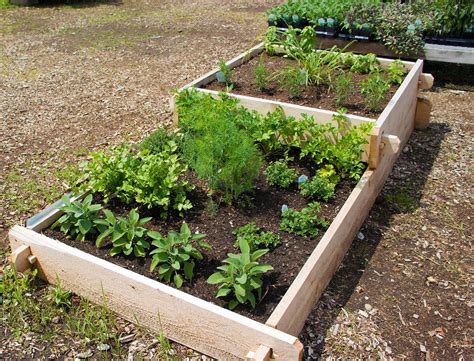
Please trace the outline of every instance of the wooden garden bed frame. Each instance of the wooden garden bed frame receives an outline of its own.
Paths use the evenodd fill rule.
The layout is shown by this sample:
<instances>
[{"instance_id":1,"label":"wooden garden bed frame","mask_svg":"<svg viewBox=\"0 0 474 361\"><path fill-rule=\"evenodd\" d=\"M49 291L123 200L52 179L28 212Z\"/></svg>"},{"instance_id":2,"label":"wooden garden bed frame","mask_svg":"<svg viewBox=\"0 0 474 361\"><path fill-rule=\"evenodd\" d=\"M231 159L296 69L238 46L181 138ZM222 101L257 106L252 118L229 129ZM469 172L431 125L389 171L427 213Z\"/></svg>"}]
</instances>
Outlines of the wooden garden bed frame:
<instances>
[{"instance_id":1,"label":"wooden garden bed frame","mask_svg":"<svg viewBox=\"0 0 474 361\"><path fill-rule=\"evenodd\" d=\"M12 251L11 262L18 271L22 272L34 267L38 269L40 277L52 284L60 283L67 289L96 303L103 303L105 298L108 307L125 319L136 322L156 332L162 331L170 339L218 359L279 360L301 360L303 353L303 346L297 338L311 310L334 274L347 251L355 235L363 223L402 149L417 123L426 123L429 117L430 103L417 98L419 89L429 89L434 79L428 74L422 74L423 61L404 62L410 70L403 82L378 119L373 119L348 115L352 125L370 121L375 123L371 133L368 154L369 167L352 192L278 305L264 324L253 320L126 269L47 237L39 233L60 217L61 211L55 209L46 213L27 227L15 226L8 232ZM255 98L233 95L238 98L243 106L265 113L281 105L287 115L299 116L304 113L314 116L316 121L324 123L331 121L333 112ZM264 50L260 44L228 62L231 67L237 66ZM184 87L198 87L215 79L216 69ZM392 60L379 59L384 66ZM216 92L200 89L208 94Z\"/></svg>"}]
</instances>

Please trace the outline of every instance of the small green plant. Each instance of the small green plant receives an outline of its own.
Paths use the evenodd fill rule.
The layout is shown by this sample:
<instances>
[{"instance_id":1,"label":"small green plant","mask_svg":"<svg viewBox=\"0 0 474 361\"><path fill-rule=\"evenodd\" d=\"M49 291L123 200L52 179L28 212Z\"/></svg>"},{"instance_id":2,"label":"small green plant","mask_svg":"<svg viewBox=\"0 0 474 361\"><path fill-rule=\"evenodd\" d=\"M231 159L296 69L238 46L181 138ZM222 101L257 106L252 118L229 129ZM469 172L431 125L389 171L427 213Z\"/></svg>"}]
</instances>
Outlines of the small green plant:
<instances>
[{"instance_id":1,"label":"small green plant","mask_svg":"<svg viewBox=\"0 0 474 361\"><path fill-rule=\"evenodd\" d=\"M274 269L271 265L258 263L258 259L268 252L268 249L261 249L251 252L249 245L243 238L239 243L241 254L235 254L229 253L228 258L223 261L224 265L217 267L218 271L211 275L207 281L210 284L220 284L216 297L220 297L233 296L228 305L229 309L234 309L239 303L242 304L249 302L254 309L261 297L263 284L262 278L263 274Z\"/></svg>"},{"instance_id":2,"label":"small green plant","mask_svg":"<svg viewBox=\"0 0 474 361\"><path fill-rule=\"evenodd\" d=\"M170 209L177 210L181 216L185 210L192 208L192 204L187 198L187 193L194 188L182 177L187 169L176 153L178 147L174 141L169 141L159 153L151 153L149 149L136 152L125 144L120 146L109 153L102 152L92 153L92 161L83 164L82 167L86 175L86 181L83 186L83 190L89 189L95 192L102 193L106 202L110 198L115 197L128 204L134 201L149 208L158 207L161 211L160 215L165 219Z\"/></svg>"},{"instance_id":3,"label":"small green plant","mask_svg":"<svg viewBox=\"0 0 474 361\"><path fill-rule=\"evenodd\" d=\"M398 59L389 64L387 71L388 75L388 81L389 83L398 85L402 83L404 77L407 71L403 62Z\"/></svg>"},{"instance_id":4,"label":"small green plant","mask_svg":"<svg viewBox=\"0 0 474 361\"><path fill-rule=\"evenodd\" d=\"M282 244L281 239L278 235L274 233L269 231L265 231L257 226L255 222L251 222L239 228L233 232L237 239L233 247L239 247L240 240L245 240L249 244L251 251L253 251L261 247L266 248L275 248Z\"/></svg>"},{"instance_id":5,"label":"small green plant","mask_svg":"<svg viewBox=\"0 0 474 361\"><path fill-rule=\"evenodd\" d=\"M69 309L72 305L71 299L72 297L72 293L64 289L58 278L58 284L54 286L49 286L49 291L46 297L48 301L53 303L56 307L60 308Z\"/></svg>"},{"instance_id":6,"label":"small green plant","mask_svg":"<svg viewBox=\"0 0 474 361\"><path fill-rule=\"evenodd\" d=\"M141 142L139 146L141 150L147 150L151 153L160 153L166 151L170 146L170 141L172 142L176 140L176 135L172 133L168 129L164 127L160 127L151 134ZM173 145L171 143L171 148Z\"/></svg>"},{"instance_id":7,"label":"small green plant","mask_svg":"<svg viewBox=\"0 0 474 361\"><path fill-rule=\"evenodd\" d=\"M344 105L347 100L350 95L351 95L353 87L353 74L350 72L344 73L339 74L336 78L334 90L336 95L336 104L339 106Z\"/></svg>"},{"instance_id":8,"label":"small green plant","mask_svg":"<svg viewBox=\"0 0 474 361\"><path fill-rule=\"evenodd\" d=\"M298 176L297 171L293 169L288 167L288 159L283 159L276 161L269 164L264 173L267 179L268 184L272 186L278 186L282 188L287 188L297 180Z\"/></svg>"},{"instance_id":9,"label":"small green plant","mask_svg":"<svg viewBox=\"0 0 474 361\"><path fill-rule=\"evenodd\" d=\"M334 194L335 184L331 182L329 178L320 176L317 173L310 181L304 182L299 185L300 192L304 197L308 197L314 199L321 200L327 202Z\"/></svg>"},{"instance_id":10,"label":"small green plant","mask_svg":"<svg viewBox=\"0 0 474 361\"><path fill-rule=\"evenodd\" d=\"M287 90L289 95L289 99L297 99L301 97L302 92L302 88L305 84L306 75L304 70L290 66L277 73L277 76L281 87Z\"/></svg>"},{"instance_id":11,"label":"small green plant","mask_svg":"<svg viewBox=\"0 0 474 361\"><path fill-rule=\"evenodd\" d=\"M262 162L262 157L253 139L236 125L236 119L243 116L235 109L235 105L232 100L218 101L209 96L202 97L200 101L195 101L189 98L189 94L193 97L192 92L180 92L177 101L180 118L180 127L183 134L182 146L184 158L200 179L207 181L210 194L218 194L227 203L237 200L243 193L251 191L254 187L254 182L259 173Z\"/></svg>"},{"instance_id":12,"label":"small green plant","mask_svg":"<svg viewBox=\"0 0 474 361\"><path fill-rule=\"evenodd\" d=\"M110 238L113 247L110 251L110 255L114 256L122 253L127 256L133 253L135 257L145 257L147 252L146 250L150 248L150 244L147 240L147 228L141 227L152 219L148 217L140 219L139 214L135 208L131 210L127 218L119 217L115 217L113 213L110 210L104 209L105 219L100 219L95 221L101 233L96 240L96 246L101 247L103 242L106 238Z\"/></svg>"},{"instance_id":13,"label":"small green plant","mask_svg":"<svg viewBox=\"0 0 474 361\"><path fill-rule=\"evenodd\" d=\"M370 53L366 55L352 55L352 65L350 69L352 71L358 73L366 74L371 73L377 73L382 71L382 68L380 67L380 63L375 54Z\"/></svg>"},{"instance_id":14,"label":"small green plant","mask_svg":"<svg viewBox=\"0 0 474 361\"><path fill-rule=\"evenodd\" d=\"M382 76L377 73L373 73L362 83L361 90L365 97L365 103L368 109L372 111L381 111L382 105L386 99L386 94L390 87L390 83L384 80Z\"/></svg>"},{"instance_id":15,"label":"small green plant","mask_svg":"<svg viewBox=\"0 0 474 361\"><path fill-rule=\"evenodd\" d=\"M270 75L268 70L266 69L265 64L263 58L260 58L260 59L259 63L255 69L255 83L258 89L262 92L268 91L269 79Z\"/></svg>"},{"instance_id":16,"label":"small green plant","mask_svg":"<svg viewBox=\"0 0 474 361\"><path fill-rule=\"evenodd\" d=\"M223 78L223 82L228 86L230 86L233 84L232 80L233 74L233 70L226 64L225 60L221 58L218 63L219 68L220 72L221 73Z\"/></svg>"},{"instance_id":17,"label":"small green plant","mask_svg":"<svg viewBox=\"0 0 474 361\"><path fill-rule=\"evenodd\" d=\"M307 204L309 205L298 212L291 208L284 210L282 214L282 219L280 223L280 230L302 236L316 237L319 233L319 227L325 228L329 225L325 218L319 216L319 214L321 207L318 202L314 202Z\"/></svg>"},{"instance_id":18,"label":"small green plant","mask_svg":"<svg viewBox=\"0 0 474 361\"><path fill-rule=\"evenodd\" d=\"M148 236L153 239L152 244L156 248L150 252L153 257L149 272L153 272L158 266L159 278L164 280L168 283L173 279L174 284L180 289L185 279L191 281L194 274L195 260L203 260L203 255L195 246L196 242L202 248L211 250L211 246L202 240L207 236L204 234L192 234L187 224L183 223L179 233L175 231L170 231L165 239L159 232L153 231L148 231Z\"/></svg>"},{"instance_id":19,"label":"small green plant","mask_svg":"<svg viewBox=\"0 0 474 361\"><path fill-rule=\"evenodd\" d=\"M68 234L74 237L78 240L83 241L88 234L95 234L97 230L94 222L100 218L99 212L103 207L99 204L92 204L93 197L90 193L83 201L78 200L73 202L66 196L62 198L63 205L58 208L65 213L62 215L53 226L54 227L60 226L60 229L63 233Z\"/></svg>"}]
</instances>

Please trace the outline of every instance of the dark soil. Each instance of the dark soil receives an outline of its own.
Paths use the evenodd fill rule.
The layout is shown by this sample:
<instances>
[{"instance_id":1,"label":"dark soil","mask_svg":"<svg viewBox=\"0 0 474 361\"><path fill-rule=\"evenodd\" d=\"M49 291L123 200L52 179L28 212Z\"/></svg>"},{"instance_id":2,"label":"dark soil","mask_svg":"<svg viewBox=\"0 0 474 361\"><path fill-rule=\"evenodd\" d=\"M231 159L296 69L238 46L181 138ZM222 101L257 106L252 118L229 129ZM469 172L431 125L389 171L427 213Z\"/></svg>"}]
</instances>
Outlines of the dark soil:
<instances>
[{"instance_id":1,"label":"dark soil","mask_svg":"<svg viewBox=\"0 0 474 361\"><path fill-rule=\"evenodd\" d=\"M335 111L342 107L337 105L334 91L329 91L326 87L302 86L302 96L298 99L290 98L287 89L281 87L276 79L269 82L269 86L267 91L263 92L259 90L255 83L255 69L258 65L261 57L257 56L240 66L234 69L233 80L234 81L232 93L284 102ZM347 108L348 112L354 114L374 118L378 117L381 112L373 112L365 107L364 97L361 93L359 84L367 79L368 75L364 74L353 73L353 90L343 107ZM271 75L289 66L295 66L297 61L279 56L273 56L263 53L262 55L266 68ZM225 84L219 83L216 80L201 88L219 91L225 91ZM386 96L386 101L380 106L383 110L396 91L398 87L392 85Z\"/></svg>"},{"instance_id":2,"label":"dark soil","mask_svg":"<svg viewBox=\"0 0 474 361\"><path fill-rule=\"evenodd\" d=\"M222 205L214 215L208 209L208 198L204 189L198 186L189 196L194 206L184 217L192 232L204 233L208 235L206 239L212 246L212 250L203 252L206 258L195 266L195 277L192 284L185 282L181 290L224 307L227 301L214 298L218 286L207 284L206 280L216 269L229 252L238 253L237 249L233 247L236 238L232 233L235 229L253 221L260 227L279 234L283 244L261 258L260 263L269 263L274 267L274 271L267 273L264 278L264 297L254 310L249 306L240 306L234 311L258 321L265 322L282 297L305 262L318 243L324 233L323 229L317 238L297 236L279 230L279 223L281 219L281 205L286 204L291 208L299 210L307 205L308 200L300 195L296 185L287 190L268 186L264 175L260 173L255 192L251 197L251 205ZM119 255L114 257L109 256L110 245L100 249L96 249L94 239L85 242L81 242L68 238L58 230L44 230L45 235L58 240L143 275L158 280L157 271L149 273L151 258L144 259ZM322 204L320 214L330 221L334 218L354 187L354 182L344 181L338 185L334 198L328 203ZM172 230L179 230L182 220L179 216L172 216L166 220L159 219L159 211L140 210L141 217L153 216L153 220L146 227L158 231L165 235ZM106 206L116 215L126 216L131 208L137 205L126 206L117 201L112 201ZM313 175L315 171L312 167L300 162L292 165L302 173ZM95 203L102 203L101 197L95 195Z\"/></svg>"}]
</instances>

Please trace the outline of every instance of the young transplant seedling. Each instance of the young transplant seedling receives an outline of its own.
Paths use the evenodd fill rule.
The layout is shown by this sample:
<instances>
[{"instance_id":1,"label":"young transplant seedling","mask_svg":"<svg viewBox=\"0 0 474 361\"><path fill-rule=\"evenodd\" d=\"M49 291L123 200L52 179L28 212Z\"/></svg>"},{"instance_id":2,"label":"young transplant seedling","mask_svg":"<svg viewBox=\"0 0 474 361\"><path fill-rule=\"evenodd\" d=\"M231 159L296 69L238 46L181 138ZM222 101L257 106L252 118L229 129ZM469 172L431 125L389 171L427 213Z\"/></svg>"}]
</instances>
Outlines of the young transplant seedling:
<instances>
[{"instance_id":1,"label":"young transplant seedling","mask_svg":"<svg viewBox=\"0 0 474 361\"><path fill-rule=\"evenodd\" d=\"M146 241L147 235L147 228L141 227L152 219L148 217L140 219L139 214L135 208L131 210L127 218L119 217L115 217L113 213L110 210L104 209L105 219L100 219L95 221L101 232L96 241L96 246L100 248L105 238L111 238L111 240L113 247L110 251L110 255L114 256L122 253L127 256L133 253L135 257L145 257L150 244Z\"/></svg>"},{"instance_id":2,"label":"young transplant seedling","mask_svg":"<svg viewBox=\"0 0 474 361\"><path fill-rule=\"evenodd\" d=\"M258 259L268 252L268 249L262 249L251 252L249 245L243 238L239 241L240 254L235 254L229 253L228 258L223 261L223 265L216 268L221 271L216 272L209 277L207 281L210 284L220 284L216 297L233 296L228 305L229 309L234 309L239 303L244 304L249 302L254 309L262 294L263 283L262 278L263 274L274 269L271 265L258 263Z\"/></svg>"},{"instance_id":3,"label":"young transplant seedling","mask_svg":"<svg viewBox=\"0 0 474 361\"><path fill-rule=\"evenodd\" d=\"M278 186L282 188L287 188L297 180L298 176L297 171L293 169L288 167L287 160L283 159L270 163L264 173L267 179L268 184L272 186Z\"/></svg>"},{"instance_id":4,"label":"young transplant seedling","mask_svg":"<svg viewBox=\"0 0 474 361\"><path fill-rule=\"evenodd\" d=\"M60 229L64 234L68 234L83 242L87 234L93 234L97 232L95 221L100 218L98 213L103 207L99 204L92 204L93 196L90 194L85 197L84 201L76 201L72 202L68 197L63 197L64 205L58 208L65 213L60 217L53 227L60 225Z\"/></svg>"},{"instance_id":5,"label":"young transplant seedling","mask_svg":"<svg viewBox=\"0 0 474 361\"><path fill-rule=\"evenodd\" d=\"M233 247L239 247L240 240L245 240L249 244L251 251L253 251L263 246L263 248L275 248L281 245L281 239L278 235L274 233L269 231L265 231L260 228L253 221L239 228L233 232L237 239Z\"/></svg>"},{"instance_id":6,"label":"young transplant seedling","mask_svg":"<svg viewBox=\"0 0 474 361\"><path fill-rule=\"evenodd\" d=\"M192 234L187 224L183 223L179 233L175 231L170 231L165 239L159 232L153 231L148 231L148 236L153 239L152 244L156 248L150 252L153 257L149 272L153 272L157 266L160 280L164 279L168 284L172 278L175 285L180 288L184 282L183 275L185 279L191 281L193 277L195 264L194 260L203 260L203 255L195 246L196 242L201 248L208 249L212 249L208 243L203 241L207 234Z\"/></svg>"},{"instance_id":7,"label":"young transplant seedling","mask_svg":"<svg viewBox=\"0 0 474 361\"><path fill-rule=\"evenodd\" d=\"M318 215L321 208L320 204L317 202L308 203L308 207L304 208L298 212L291 208L284 210L282 214L282 219L280 223L280 229L287 232L302 236L307 236L316 237L319 233L318 227L326 228L329 225L325 218Z\"/></svg>"}]
</instances>

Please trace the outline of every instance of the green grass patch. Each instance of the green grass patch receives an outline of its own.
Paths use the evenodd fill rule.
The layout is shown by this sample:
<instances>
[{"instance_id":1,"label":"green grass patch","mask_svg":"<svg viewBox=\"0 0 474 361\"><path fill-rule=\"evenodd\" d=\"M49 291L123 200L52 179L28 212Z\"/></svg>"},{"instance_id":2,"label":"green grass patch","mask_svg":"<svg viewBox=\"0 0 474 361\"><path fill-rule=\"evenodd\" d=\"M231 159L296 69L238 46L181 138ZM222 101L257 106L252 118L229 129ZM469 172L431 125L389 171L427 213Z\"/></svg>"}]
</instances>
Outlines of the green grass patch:
<instances>
[{"instance_id":1,"label":"green grass patch","mask_svg":"<svg viewBox=\"0 0 474 361\"><path fill-rule=\"evenodd\" d=\"M412 190L408 187L405 186L393 193L387 195L385 198L401 212L406 213L412 212L415 208L416 204L416 199L412 194Z\"/></svg>"},{"instance_id":2,"label":"green grass patch","mask_svg":"<svg viewBox=\"0 0 474 361\"><path fill-rule=\"evenodd\" d=\"M9 0L0 0L0 9L7 9L17 7L16 5L12 5Z\"/></svg>"}]
</instances>

